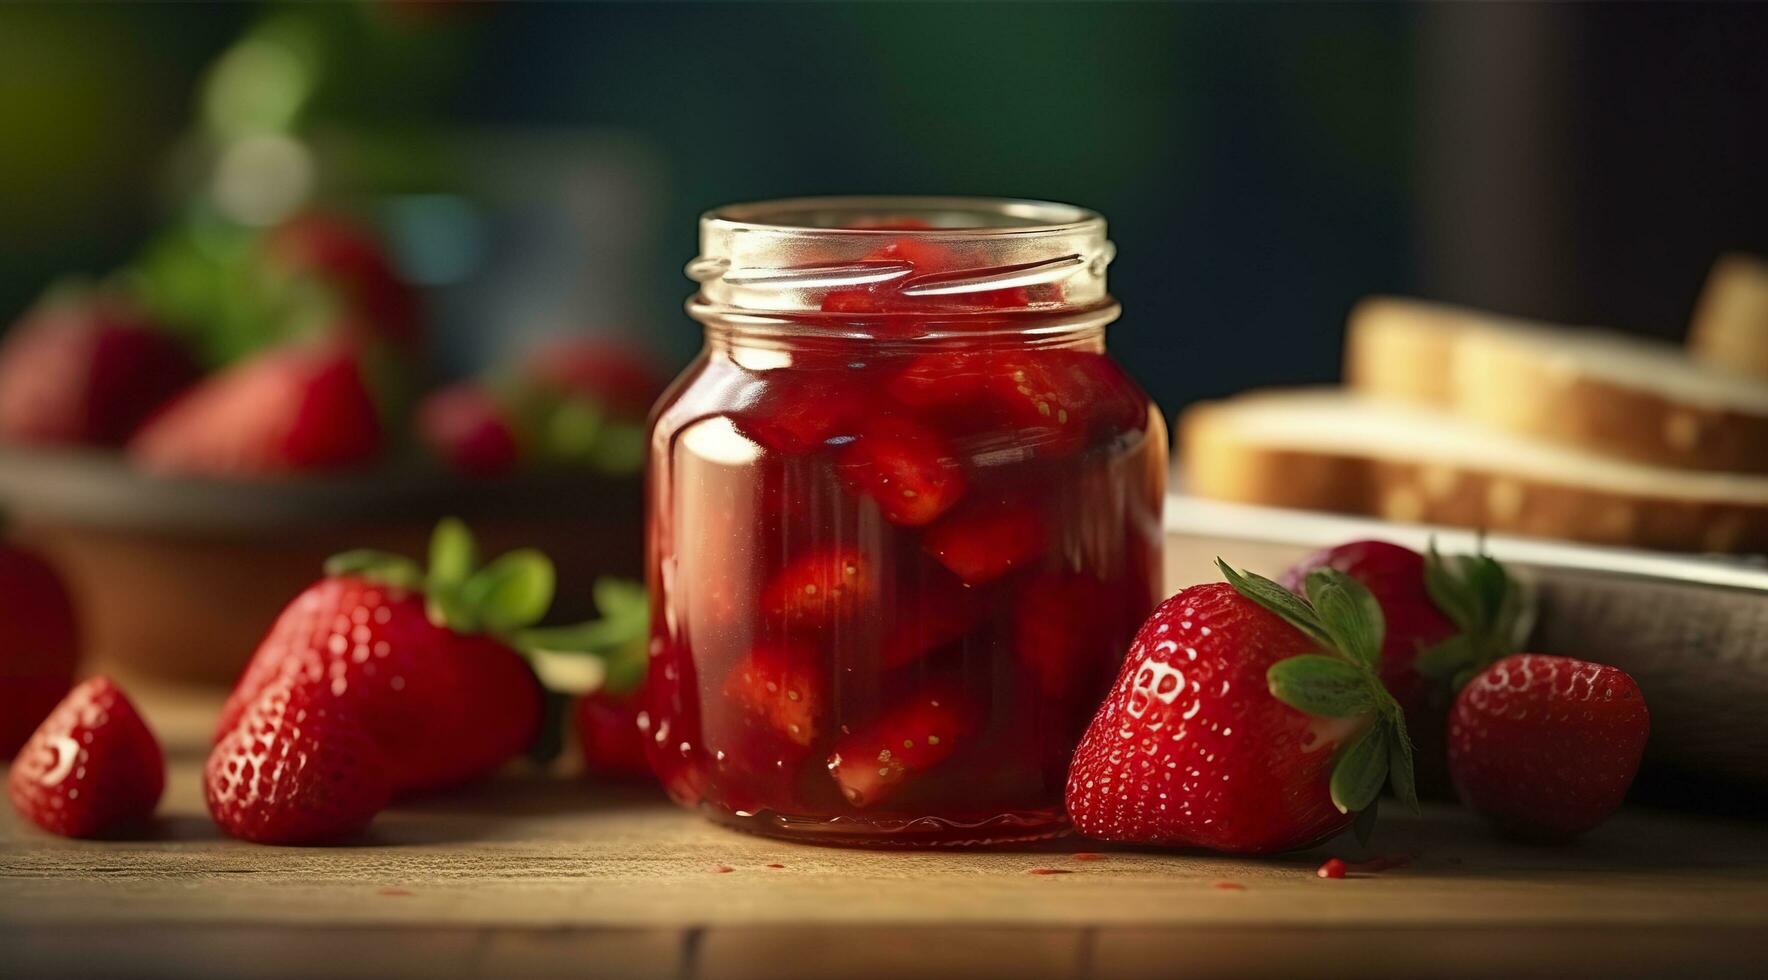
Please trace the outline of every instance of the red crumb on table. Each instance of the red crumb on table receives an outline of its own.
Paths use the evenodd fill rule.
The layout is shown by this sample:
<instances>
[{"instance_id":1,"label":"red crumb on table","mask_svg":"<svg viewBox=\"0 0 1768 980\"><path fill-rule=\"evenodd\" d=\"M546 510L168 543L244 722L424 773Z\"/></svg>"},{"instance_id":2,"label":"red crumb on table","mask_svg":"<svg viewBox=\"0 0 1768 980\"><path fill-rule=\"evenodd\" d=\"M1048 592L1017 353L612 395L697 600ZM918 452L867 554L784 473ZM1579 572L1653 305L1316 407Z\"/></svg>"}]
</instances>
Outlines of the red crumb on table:
<instances>
[{"instance_id":1,"label":"red crumb on table","mask_svg":"<svg viewBox=\"0 0 1768 980\"><path fill-rule=\"evenodd\" d=\"M710 870L714 873L721 874L733 872L735 869L730 866L722 864L712 866Z\"/></svg>"},{"instance_id":2,"label":"red crumb on table","mask_svg":"<svg viewBox=\"0 0 1768 980\"><path fill-rule=\"evenodd\" d=\"M766 865L767 868L774 869L782 869L786 866L780 863L771 863Z\"/></svg>"},{"instance_id":3,"label":"red crumb on table","mask_svg":"<svg viewBox=\"0 0 1768 980\"><path fill-rule=\"evenodd\" d=\"M1222 880L1214 882L1211 887L1221 890L1232 891L1238 891L1245 890L1246 886L1239 882Z\"/></svg>"},{"instance_id":4,"label":"red crumb on table","mask_svg":"<svg viewBox=\"0 0 1768 980\"><path fill-rule=\"evenodd\" d=\"M1072 855L1072 859L1076 861L1100 861L1105 859L1105 855L1097 852L1079 852Z\"/></svg>"},{"instance_id":5,"label":"red crumb on table","mask_svg":"<svg viewBox=\"0 0 1768 980\"><path fill-rule=\"evenodd\" d=\"M1028 873L1034 875L1060 875L1074 873L1070 870L1042 867L1030 869Z\"/></svg>"},{"instance_id":6,"label":"red crumb on table","mask_svg":"<svg viewBox=\"0 0 1768 980\"><path fill-rule=\"evenodd\" d=\"M394 887L380 889L377 893L378 895L392 897L404 897L411 896L413 893L407 889Z\"/></svg>"},{"instance_id":7,"label":"red crumb on table","mask_svg":"<svg viewBox=\"0 0 1768 980\"><path fill-rule=\"evenodd\" d=\"M1346 877L1347 869L1346 863L1340 859L1335 857L1327 860L1316 870L1316 875L1323 879L1342 879Z\"/></svg>"}]
</instances>

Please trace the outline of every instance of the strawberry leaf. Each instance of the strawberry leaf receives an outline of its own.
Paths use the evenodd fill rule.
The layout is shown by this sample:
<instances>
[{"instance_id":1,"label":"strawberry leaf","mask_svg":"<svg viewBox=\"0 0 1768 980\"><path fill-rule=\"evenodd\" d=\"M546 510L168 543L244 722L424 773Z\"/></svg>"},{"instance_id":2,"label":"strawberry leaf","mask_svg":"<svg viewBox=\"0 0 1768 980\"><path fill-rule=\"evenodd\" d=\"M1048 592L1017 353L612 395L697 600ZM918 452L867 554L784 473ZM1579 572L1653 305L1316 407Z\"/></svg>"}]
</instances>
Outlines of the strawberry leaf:
<instances>
[{"instance_id":1,"label":"strawberry leaf","mask_svg":"<svg viewBox=\"0 0 1768 980\"><path fill-rule=\"evenodd\" d=\"M1502 564L1484 554L1443 557L1436 550L1433 542L1426 555L1425 588L1435 606L1457 626L1461 634L1425 653L1419 662L1419 671L1439 681L1448 680L1450 691L1456 690L1475 672L1524 646L1535 619L1536 605L1534 589L1511 575Z\"/></svg>"},{"instance_id":2,"label":"strawberry leaf","mask_svg":"<svg viewBox=\"0 0 1768 980\"><path fill-rule=\"evenodd\" d=\"M565 651L537 648L525 650L537 678L546 691L568 695L579 695L595 692L607 686L608 676L607 662L603 657L582 651Z\"/></svg>"},{"instance_id":3,"label":"strawberry leaf","mask_svg":"<svg viewBox=\"0 0 1768 980\"><path fill-rule=\"evenodd\" d=\"M521 549L499 556L484 568L472 574L460 588L460 598L487 631L505 633L531 626L542 618L551 604L555 588L555 575L552 563L545 555L535 549Z\"/></svg>"},{"instance_id":4,"label":"strawberry leaf","mask_svg":"<svg viewBox=\"0 0 1768 980\"><path fill-rule=\"evenodd\" d=\"M457 518L448 517L438 523L431 537L429 551L428 587L432 589L457 589L463 585L472 573L478 562L475 541L467 526Z\"/></svg>"},{"instance_id":5,"label":"strawberry leaf","mask_svg":"<svg viewBox=\"0 0 1768 980\"><path fill-rule=\"evenodd\" d=\"M1379 669L1385 622L1380 606L1368 589L1355 579L1337 569L1321 568L1310 572L1305 581L1308 598L1319 620L1333 641L1333 647L1371 670Z\"/></svg>"},{"instance_id":6,"label":"strawberry leaf","mask_svg":"<svg viewBox=\"0 0 1768 980\"><path fill-rule=\"evenodd\" d=\"M598 609L606 619L633 619L648 620L649 602L647 590L641 583L609 576L605 576L595 581L592 594Z\"/></svg>"},{"instance_id":7,"label":"strawberry leaf","mask_svg":"<svg viewBox=\"0 0 1768 980\"><path fill-rule=\"evenodd\" d=\"M1237 571L1218 557L1215 563L1231 586L1242 595L1291 624L1319 645L1329 650L1334 649L1333 640L1315 612L1305 601L1277 583L1254 573Z\"/></svg>"},{"instance_id":8,"label":"strawberry leaf","mask_svg":"<svg viewBox=\"0 0 1768 980\"><path fill-rule=\"evenodd\" d=\"M1471 637L1466 634L1457 634L1423 650L1415 661L1415 668L1421 675L1434 680L1444 680L1476 662L1479 656Z\"/></svg>"},{"instance_id":9,"label":"strawberry leaf","mask_svg":"<svg viewBox=\"0 0 1768 980\"><path fill-rule=\"evenodd\" d=\"M432 589L426 592L426 614L431 623L459 633L472 633L479 631L480 625L472 607L463 600L457 589Z\"/></svg>"},{"instance_id":10,"label":"strawberry leaf","mask_svg":"<svg viewBox=\"0 0 1768 980\"><path fill-rule=\"evenodd\" d=\"M1370 806L1387 780L1389 760L1387 745L1388 728L1386 720L1380 720L1364 732L1343 751L1334 767L1330 780L1331 800L1341 813L1359 812Z\"/></svg>"},{"instance_id":11,"label":"strawberry leaf","mask_svg":"<svg viewBox=\"0 0 1768 980\"><path fill-rule=\"evenodd\" d=\"M1392 727L1388 740L1388 770L1389 780L1396 795L1414 816L1419 813L1419 809L1414 770L1414 750L1402 713L1395 713L1392 717Z\"/></svg>"},{"instance_id":12,"label":"strawberry leaf","mask_svg":"<svg viewBox=\"0 0 1768 980\"><path fill-rule=\"evenodd\" d=\"M644 588L636 583L613 578L598 579L594 594L603 618L571 626L524 629L511 637L512 642L529 657L546 688L567 693L583 694L604 688L613 694L622 694L640 685L648 668L649 606Z\"/></svg>"},{"instance_id":13,"label":"strawberry leaf","mask_svg":"<svg viewBox=\"0 0 1768 980\"><path fill-rule=\"evenodd\" d=\"M387 585L411 589L420 588L423 584L423 575L416 563L407 558L389 553L367 549L360 549L342 553L327 560L323 566L327 576L356 576Z\"/></svg>"},{"instance_id":14,"label":"strawberry leaf","mask_svg":"<svg viewBox=\"0 0 1768 980\"><path fill-rule=\"evenodd\" d=\"M1272 665L1267 672L1267 683L1273 697L1307 714L1324 717L1351 717L1370 713L1379 705L1370 686L1368 674L1342 659L1318 654L1307 654L1288 658Z\"/></svg>"}]
</instances>

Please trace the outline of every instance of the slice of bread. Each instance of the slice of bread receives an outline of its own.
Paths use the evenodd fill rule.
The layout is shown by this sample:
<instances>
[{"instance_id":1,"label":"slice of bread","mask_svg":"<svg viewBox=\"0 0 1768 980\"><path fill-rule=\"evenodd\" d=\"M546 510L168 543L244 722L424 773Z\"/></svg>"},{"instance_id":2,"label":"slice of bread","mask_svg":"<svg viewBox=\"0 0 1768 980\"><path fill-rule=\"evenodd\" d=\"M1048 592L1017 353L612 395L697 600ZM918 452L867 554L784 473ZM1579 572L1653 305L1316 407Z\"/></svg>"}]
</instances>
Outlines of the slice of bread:
<instances>
[{"instance_id":1,"label":"slice of bread","mask_svg":"<svg viewBox=\"0 0 1768 980\"><path fill-rule=\"evenodd\" d=\"M1603 331L1550 326L1415 300L1376 297L1359 305L1350 316L1346 361L1347 380L1357 391L1445 408L1468 420L1555 443L1654 465L1700 470L1768 473L1768 381L1699 363L1674 346Z\"/></svg>"},{"instance_id":2,"label":"slice of bread","mask_svg":"<svg viewBox=\"0 0 1768 980\"><path fill-rule=\"evenodd\" d=\"M1690 352L1695 359L1716 368L1768 379L1768 259L1739 253L1721 256L1710 273L1696 308L1689 335Z\"/></svg>"},{"instance_id":3,"label":"slice of bread","mask_svg":"<svg viewBox=\"0 0 1768 980\"><path fill-rule=\"evenodd\" d=\"M1399 521L1437 523L1588 542L1687 551L1768 552L1768 477L1659 468L1562 448L1473 425L1441 412L1335 389L1264 390L1192 406L1180 416L1179 435L1183 475L1191 491L1206 497L1250 503L1376 515Z\"/></svg>"}]
</instances>

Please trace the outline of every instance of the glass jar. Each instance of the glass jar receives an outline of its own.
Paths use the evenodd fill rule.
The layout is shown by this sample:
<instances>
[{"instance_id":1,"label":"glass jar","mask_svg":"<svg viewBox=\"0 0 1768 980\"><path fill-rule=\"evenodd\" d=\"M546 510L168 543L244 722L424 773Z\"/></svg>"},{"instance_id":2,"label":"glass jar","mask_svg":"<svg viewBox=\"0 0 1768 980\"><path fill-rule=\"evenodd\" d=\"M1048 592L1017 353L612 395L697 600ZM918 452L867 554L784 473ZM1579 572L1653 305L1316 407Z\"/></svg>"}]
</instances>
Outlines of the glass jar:
<instances>
[{"instance_id":1,"label":"glass jar","mask_svg":"<svg viewBox=\"0 0 1768 980\"><path fill-rule=\"evenodd\" d=\"M970 844L1053 837L1067 829L1062 804L1068 758L1158 595L1167 437L1161 413L1104 352L1104 329L1120 312L1104 287L1112 250L1099 214L1062 204L987 199L827 198L728 206L701 218L701 254L686 270L701 286L686 308L705 327L706 347L659 403L651 436L648 493L648 568L654 627L642 725L652 763L673 798L741 829L822 842L882 845Z\"/></svg>"}]
</instances>

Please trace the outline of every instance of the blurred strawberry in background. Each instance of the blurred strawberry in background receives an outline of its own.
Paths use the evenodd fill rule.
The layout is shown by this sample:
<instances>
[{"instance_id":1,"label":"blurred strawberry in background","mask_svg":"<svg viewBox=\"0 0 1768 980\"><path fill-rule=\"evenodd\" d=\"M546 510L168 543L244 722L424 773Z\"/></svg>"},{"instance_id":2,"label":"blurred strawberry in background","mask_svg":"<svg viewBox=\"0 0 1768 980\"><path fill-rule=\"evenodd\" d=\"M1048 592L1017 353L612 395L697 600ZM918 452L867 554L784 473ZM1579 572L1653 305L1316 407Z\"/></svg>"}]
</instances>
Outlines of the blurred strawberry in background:
<instances>
[{"instance_id":1,"label":"blurred strawberry in background","mask_svg":"<svg viewBox=\"0 0 1768 980\"><path fill-rule=\"evenodd\" d=\"M274 274L310 277L333 291L340 308L339 324L360 329L364 336L358 339L384 341L404 354L420 349L424 335L416 292L399 277L384 245L370 228L342 213L316 211L302 214L274 229L263 239L263 260Z\"/></svg>"},{"instance_id":2,"label":"blurred strawberry in background","mask_svg":"<svg viewBox=\"0 0 1768 980\"><path fill-rule=\"evenodd\" d=\"M520 467L522 451L512 415L491 387L475 382L463 382L437 390L425 398L418 411L416 423L421 438L446 466L463 475L477 477L494 477L514 472Z\"/></svg>"},{"instance_id":3,"label":"blurred strawberry in background","mask_svg":"<svg viewBox=\"0 0 1768 980\"><path fill-rule=\"evenodd\" d=\"M128 445L129 458L142 468L161 473L251 477L347 467L365 463L377 457L384 442L379 412L354 351L339 344L311 347L293 346L275 349L249 359L202 382L155 419Z\"/></svg>"},{"instance_id":4,"label":"blurred strawberry in background","mask_svg":"<svg viewBox=\"0 0 1768 980\"><path fill-rule=\"evenodd\" d=\"M445 465L464 476L498 477L525 468L583 468L610 475L636 474L644 456L646 415L667 381L650 356L634 348L599 339L565 339L546 342L514 369L437 390L424 399L417 413L418 436Z\"/></svg>"},{"instance_id":5,"label":"blurred strawberry in background","mask_svg":"<svg viewBox=\"0 0 1768 980\"><path fill-rule=\"evenodd\" d=\"M96 292L49 296L13 326L0 350L0 440L36 444L116 445L126 441L145 418L198 376L197 366L184 346L125 298Z\"/></svg>"},{"instance_id":6,"label":"blurred strawberry in background","mask_svg":"<svg viewBox=\"0 0 1768 980\"><path fill-rule=\"evenodd\" d=\"M605 340L571 338L547 342L531 353L524 363L523 374L534 382L562 394L574 395L594 401L611 417L625 421L643 422L669 380L652 357L631 347Z\"/></svg>"},{"instance_id":7,"label":"blurred strawberry in background","mask_svg":"<svg viewBox=\"0 0 1768 980\"><path fill-rule=\"evenodd\" d=\"M0 542L0 759L10 760L72 686L77 663L79 639L74 607L60 577L50 565L32 552Z\"/></svg>"},{"instance_id":8,"label":"blurred strawberry in background","mask_svg":"<svg viewBox=\"0 0 1768 980\"><path fill-rule=\"evenodd\" d=\"M412 362L424 346L424 323L415 290L399 276L388 245L368 222L339 210L310 210L261 230L198 215L175 224L160 234L118 278L165 326L183 336L210 368L221 367L265 349L295 340L342 338L398 362Z\"/></svg>"}]
</instances>

